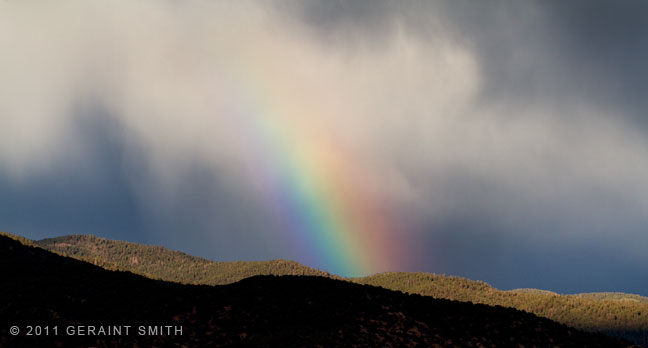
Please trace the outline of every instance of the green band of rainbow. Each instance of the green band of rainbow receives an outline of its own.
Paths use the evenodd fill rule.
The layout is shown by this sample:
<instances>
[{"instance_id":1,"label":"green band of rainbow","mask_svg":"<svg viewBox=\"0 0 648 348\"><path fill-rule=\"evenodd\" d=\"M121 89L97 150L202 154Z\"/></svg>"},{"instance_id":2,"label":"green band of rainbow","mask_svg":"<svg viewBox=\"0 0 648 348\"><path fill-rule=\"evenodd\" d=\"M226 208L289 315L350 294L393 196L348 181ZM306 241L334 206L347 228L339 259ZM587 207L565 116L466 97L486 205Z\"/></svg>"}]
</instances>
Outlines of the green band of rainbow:
<instances>
[{"instance_id":1,"label":"green band of rainbow","mask_svg":"<svg viewBox=\"0 0 648 348\"><path fill-rule=\"evenodd\" d=\"M346 276L359 276L381 271L394 270L403 260L386 207L381 206L381 198L366 190L363 180L368 173L362 166L363 162L359 156L353 157L353 151L331 133L310 121L324 118L307 116L318 110L306 110L288 96L281 95L269 86L249 82L254 80L251 75L238 71L238 76L234 80L238 86L232 86L236 91L235 109L229 111L231 121L237 123L253 152L255 166L266 185L273 188L267 198L268 203L279 216L286 231L286 238L290 238L294 246L301 249L304 260L299 260L310 265L317 265L331 272Z\"/></svg>"}]
</instances>

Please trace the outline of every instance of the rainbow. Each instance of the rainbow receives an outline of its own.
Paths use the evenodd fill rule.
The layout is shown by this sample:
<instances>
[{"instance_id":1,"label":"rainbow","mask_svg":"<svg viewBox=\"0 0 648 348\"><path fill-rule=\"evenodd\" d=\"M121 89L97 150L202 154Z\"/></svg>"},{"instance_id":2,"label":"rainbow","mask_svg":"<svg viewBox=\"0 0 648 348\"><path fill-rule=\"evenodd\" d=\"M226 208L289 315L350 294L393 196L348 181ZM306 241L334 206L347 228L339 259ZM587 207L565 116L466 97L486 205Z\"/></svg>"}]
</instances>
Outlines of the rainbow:
<instances>
[{"instance_id":1,"label":"rainbow","mask_svg":"<svg viewBox=\"0 0 648 348\"><path fill-rule=\"evenodd\" d=\"M310 266L316 266L336 274L353 277L384 271L400 269L403 265L403 243L399 239L391 210L387 207L379 193L367 189L364 181L370 172L362 157L322 125L311 121L324 119L320 117L300 117L319 110L307 110L292 98L273 89L271 85L265 85L256 77L239 69L233 79L236 98L229 116L245 134L257 174L256 179L264 181L264 186L272 188L266 198L268 204L280 218L287 242L300 254L300 261Z\"/></svg>"}]
</instances>

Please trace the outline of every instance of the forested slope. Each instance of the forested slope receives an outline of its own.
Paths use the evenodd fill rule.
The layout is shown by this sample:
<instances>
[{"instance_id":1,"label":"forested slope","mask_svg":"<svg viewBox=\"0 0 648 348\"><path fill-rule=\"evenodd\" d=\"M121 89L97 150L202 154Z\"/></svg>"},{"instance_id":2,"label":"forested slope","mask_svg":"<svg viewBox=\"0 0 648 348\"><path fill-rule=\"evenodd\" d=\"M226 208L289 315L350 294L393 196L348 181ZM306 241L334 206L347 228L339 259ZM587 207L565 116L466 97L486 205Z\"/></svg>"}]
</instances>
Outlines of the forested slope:
<instances>
[{"instance_id":1,"label":"forested slope","mask_svg":"<svg viewBox=\"0 0 648 348\"><path fill-rule=\"evenodd\" d=\"M594 331L612 332L641 343L648 328L648 298L636 295L619 293L599 293L568 295L560 295L549 291L533 289L499 290L486 283L458 277L423 273L392 272L373 275L368 277L349 279L353 282L383 287L389 289L446 299L516 308L578 328ZM39 246L57 253L93 263L108 269L127 270L153 278L192 284L226 284L257 275L319 275L340 279L340 277L307 267L296 262L280 260L244 262L215 262L159 247L111 240L85 235L74 235L36 241Z\"/></svg>"}]
</instances>

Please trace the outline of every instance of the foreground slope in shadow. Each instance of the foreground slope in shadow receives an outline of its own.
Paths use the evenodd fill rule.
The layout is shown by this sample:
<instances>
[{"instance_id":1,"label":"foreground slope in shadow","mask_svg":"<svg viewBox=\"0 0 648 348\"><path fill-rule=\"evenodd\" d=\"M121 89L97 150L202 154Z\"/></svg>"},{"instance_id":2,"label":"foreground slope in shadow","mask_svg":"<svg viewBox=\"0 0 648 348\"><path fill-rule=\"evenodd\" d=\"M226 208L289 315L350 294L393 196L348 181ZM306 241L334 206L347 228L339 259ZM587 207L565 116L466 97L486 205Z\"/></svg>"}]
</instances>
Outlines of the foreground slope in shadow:
<instances>
[{"instance_id":1,"label":"foreground slope in shadow","mask_svg":"<svg viewBox=\"0 0 648 348\"><path fill-rule=\"evenodd\" d=\"M189 284L212 285L224 285L257 275L307 275L324 276L403 292L453 300L516 308L573 327L594 332L601 332L626 339L643 346L648 336L648 298L636 295L620 293L596 293L569 295L560 295L554 292L534 289L499 290L484 282L459 277L415 272L392 272L376 274L360 278L344 278L305 266L293 261L281 260L216 262L161 247L107 239L89 235L69 235L33 241L24 239L20 241L66 256L92 263L106 269L128 271L151 278ZM20 237L6 234L12 238Z\"/></svg>"},{"instance_id":2,"label":"foreground slope in shadow","mask_svg":"<svg viewBox=\"0 0 648 348\"><path fill-rule=\"evenodd\" d=\"M257 347L414 347L627 347L629 343L598 334L582 332L533 315L512 309L436 299L320 277L288 276L284 277L262 276L246 279L234 284L222 286L201 286L183 285L148 279L126 272L108 271L84 262L63 257L0 235L0 269L3 281L0 291L0 347L85 346L197 347L210 346ZM66 326L84 327L86 332L88 326L129 325L133 327L127 336L66 335ZM139 335L134 328L150 325L182 326L182 335ZM58 326L58 335L25 336L26 325ZM8 330L15 324L22 332L14 337Z\"/></svg>"}]
</instances>

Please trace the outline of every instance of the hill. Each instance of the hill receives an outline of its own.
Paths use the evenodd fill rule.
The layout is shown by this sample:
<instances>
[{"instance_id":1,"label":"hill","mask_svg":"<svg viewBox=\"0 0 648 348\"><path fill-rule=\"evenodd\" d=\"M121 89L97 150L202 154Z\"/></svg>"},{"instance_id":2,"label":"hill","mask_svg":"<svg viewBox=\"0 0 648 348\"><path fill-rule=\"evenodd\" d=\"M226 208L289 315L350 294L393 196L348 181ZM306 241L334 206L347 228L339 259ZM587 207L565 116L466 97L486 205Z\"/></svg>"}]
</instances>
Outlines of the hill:
<instances>
[{"instance_id":1,"label":"hill","mask_svg":"<svg viewBox=\"0 0 648 348\"><path fill-rule=\"evenodd\" d=\"M126 346L193 347L216 346L245 347L302 347L306 346L345 347L412 347L417 346L442 347L627 347L628 343L597 334L582 332L534 315L513 309L445 300L387 290L382 288L322 277L306 276L256 276L229 285L213 286L185 285L149 279L129 272L111 271L74 259L54 254L43 249L26 245L5 236L0 236L0 270L4 278L0 296L0 346L44 347L49 346L82 347ZM29 325L47 326L51 333L27 336ZM7 331L14 325L22 332L14 336ZM124 327L133 329L124 333Z\"/></svg>"},{"instance_id":2,"label":"hill","mask_svg":"<svg viewBox=\"0 0 648 348\"><path fill-rule=\"evenodd\" d=\"M618 298L630 298L634 300L610 300L610 296L597 294L561 295L552 292L530 289L507 291L499 290L482 281L472 281L464 278L421 273L394 272L375 275L360 279L359 283L385 287L389 289L446 299L498 306L512 307L574 327L591 331L597 331L615 335L643 344L648 331L648 303L643 302L644 297L635 295L617 294Z\"/></svg>"},{"instance_id":3,"label":"hill","mask_svg":"<svg viewBox=\"0 0 648 348\"><path fill-rule=\"evenodd\" d=\"M571 295L580 298L585 298L598 300L605 301L628 301L644 303L648 303L648 298L642 296L617 292L597 292L595 293L586 293Z\"/></svg>"},{"instance_id":4,"label":"hill","mask_svg":"<svg viewBox=\"0 0 648 348\"><path fill-rule=\"evenodd\" d=\"M601 331L630 339L642 344L648 328L648 298L635 295L616 293L600 293L569 295L561 295L549 291L533 289L499 290L486 283L459 277L422 273L393 272L349 280L357 283L378 286L388 289L445 299L516 308L574 327L591 331ZM302 265L293 261L278 260L253 262L215 262L159 247L111 240L85 235L74 235L36 241L37 245L54 252L90 262L111 270L127 270L153 278L190 284L204 284L211 285L226 284L257 275L316 275L340 278Z\"/></svg>"},{"instance_id":5,"label":"hill","mask_svg":"<svg viewBox=\"0 0 648 348\"><path fill-rule=\"evenodd\" d=\"M558 293L551 291L538 289L528 288L520 288L518 289L509 290L509 291L514 293L529 294L550 295L559 295Z\"/></svg>"},{"instance_id":6,"label":"hill","mask_svg":"<svg viewBox=\"0 0 648 348\"><path fill-rule=\"evenodd\" d=\"M242 279L257 275L300 275L329 276L328 272L316 270L293 261L280 260L262 261L215 262L158 246L153 246L101 238L90 235L71 235L60 237L40 240L34 242L39 246L47 250L66 256L89 262L110 270L126 270L152 278L189 284L197 284L216 285L232 283Z\"/></svg>"}]
</instances>

